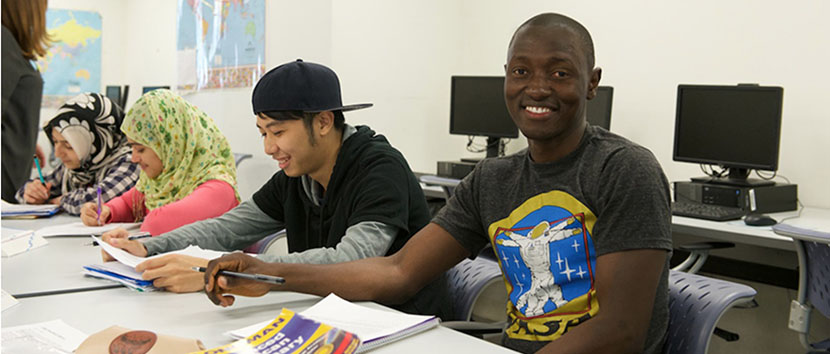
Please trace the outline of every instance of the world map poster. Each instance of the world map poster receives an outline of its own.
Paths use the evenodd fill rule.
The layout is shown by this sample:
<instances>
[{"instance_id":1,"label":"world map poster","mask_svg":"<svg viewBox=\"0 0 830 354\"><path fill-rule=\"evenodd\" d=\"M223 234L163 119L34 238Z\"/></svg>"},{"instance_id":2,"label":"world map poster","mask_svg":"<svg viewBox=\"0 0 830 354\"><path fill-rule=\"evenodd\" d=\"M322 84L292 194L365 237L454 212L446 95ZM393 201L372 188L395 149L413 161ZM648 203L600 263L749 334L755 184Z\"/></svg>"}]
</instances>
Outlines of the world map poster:
<instances>
[{"instance_id":1,"label":"world map poster","mask_svg":"<svg viewBox=\"0 0 830 354\"><path fill-rule=\"evenodd\" d=\"M265 0L179 0L177 23L178 89L189 91L217 88L250 87L264 74L265 26Z\"/></svg>"},{"instance_id":2,"label":"world map poster","mask_svg":"<svg viewBox=\"0 0 830 354\"><path fill-rule=\"evenodd\" d=\"M83 92L98 92L101 88L102 28L102 19L100 14L96 12L56 9L48 9L46 15L47 31L50 36L52 43L45 56L37 59L37 65L44 81L43 100L42 107L58 107L71 97Z\"/></svg>"}]
</instances>

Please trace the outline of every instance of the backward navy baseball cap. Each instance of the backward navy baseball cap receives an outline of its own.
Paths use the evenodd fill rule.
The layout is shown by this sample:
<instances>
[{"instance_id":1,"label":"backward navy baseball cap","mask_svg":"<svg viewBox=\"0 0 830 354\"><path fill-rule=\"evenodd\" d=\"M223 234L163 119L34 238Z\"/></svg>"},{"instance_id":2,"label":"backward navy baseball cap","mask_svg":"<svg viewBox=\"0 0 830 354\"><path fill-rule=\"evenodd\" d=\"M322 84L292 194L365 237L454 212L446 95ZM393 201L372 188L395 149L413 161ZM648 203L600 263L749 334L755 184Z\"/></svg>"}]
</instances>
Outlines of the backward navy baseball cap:
<instances>
[{"instance_id":1,"label":"backward navy baseball cap","mask_svg":"<svg viewBox=\"0 0 830 354\"><path fill-rule=\"evenodd\" d=\"M349 111L371 107L372 103L346 105L342 104L340 84L335 72L326 66L297 59L296 61L283 64L269 71L257 82L252 95L252 103L254 114L276 111L300 111L312 113L326 111Z\"/></svg>"}]
</instances>

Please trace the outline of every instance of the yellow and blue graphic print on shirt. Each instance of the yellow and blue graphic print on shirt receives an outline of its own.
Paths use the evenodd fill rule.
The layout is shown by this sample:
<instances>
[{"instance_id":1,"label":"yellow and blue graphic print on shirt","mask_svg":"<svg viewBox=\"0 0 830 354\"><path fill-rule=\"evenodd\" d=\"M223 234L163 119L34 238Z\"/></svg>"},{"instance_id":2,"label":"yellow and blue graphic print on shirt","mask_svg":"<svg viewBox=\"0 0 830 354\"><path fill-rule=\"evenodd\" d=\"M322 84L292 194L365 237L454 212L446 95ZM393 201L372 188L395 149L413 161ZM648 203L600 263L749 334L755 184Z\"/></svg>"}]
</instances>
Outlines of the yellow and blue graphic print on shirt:
<instances>
[{"instance_id":1,"label":"yellow and blue graphic print on shirt","mask_svg":"<svg viewBox=\"0 0 830 354\"><path fill-rule=\"evenodd\" d=\"M596 254L591 234L597 218L586 206L569 194L561 191L551 191L531 197L510 213L508 217L491 224L487 230L504 276L509 298L507 309L509 323L506 332L509 337L516 339L539 341L555 340L574 326L595 316L599 310L594 283L596 267Z\"/></svg>"}]
</instances>

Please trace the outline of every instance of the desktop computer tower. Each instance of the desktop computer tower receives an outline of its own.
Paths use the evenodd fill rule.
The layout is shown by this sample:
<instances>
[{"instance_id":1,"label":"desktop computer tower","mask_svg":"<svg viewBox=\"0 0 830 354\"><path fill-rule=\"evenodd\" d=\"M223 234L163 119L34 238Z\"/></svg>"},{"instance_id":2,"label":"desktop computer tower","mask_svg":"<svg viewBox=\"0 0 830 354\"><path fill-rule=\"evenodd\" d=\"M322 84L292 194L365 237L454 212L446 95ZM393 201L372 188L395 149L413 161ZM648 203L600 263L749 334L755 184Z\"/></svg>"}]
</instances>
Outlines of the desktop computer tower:
<instances>
[{"instance_id":1,"label":"desktop computer tower","mask_svg":"<svg viewBox=\"0 0 830 354\"><path fill-rule=\"evenodd\" d=\"M766 213L788 211L797 209L797 184L783 184L777 183L773 185L756 187L748 187L681 181L675 181L674 186L674 201L696 202L704 204L719 205L740 208L749 212Z\"/></svg>"},{"instance_id":2,"label":"desktop computer tower","mask_svg":"<svg viewBox=\"0 0 830 354\"><path fill-rule=\"evenodd\" d=\"M453 178L458 179L462 179L469 174L473 170L477 163L470 162L458 161L437 161L437 175L441 177Z\"/></svg>"}]
</instances>

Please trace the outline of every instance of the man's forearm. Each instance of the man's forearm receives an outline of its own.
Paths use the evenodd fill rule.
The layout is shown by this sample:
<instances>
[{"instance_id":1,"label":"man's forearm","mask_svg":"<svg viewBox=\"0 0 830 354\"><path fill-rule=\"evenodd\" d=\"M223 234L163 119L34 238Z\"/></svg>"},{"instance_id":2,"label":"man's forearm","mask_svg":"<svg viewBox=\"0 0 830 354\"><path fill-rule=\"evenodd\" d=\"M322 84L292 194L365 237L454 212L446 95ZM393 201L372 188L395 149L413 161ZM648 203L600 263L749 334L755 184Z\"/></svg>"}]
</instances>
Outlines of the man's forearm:
<instances>
[{"instance_id":1,"label":"man's forearm","mask_svg":"<svg viewBox=\"0 0 830 354\"><path fill-rule=\"evenodd\" d=\"M376 301L386 304L396 304L404 302L421 288L415 284L407 284L403 279L407 278L394 263L391 257L374 257L346 263L321 265L272 263L268 264L267 274L282 277L286 280L284 284L272 286L273 290L301 292L321 296L326 296L331 293L335 293L347 300L356 301Z\"/></svg>"}]
</instances>

